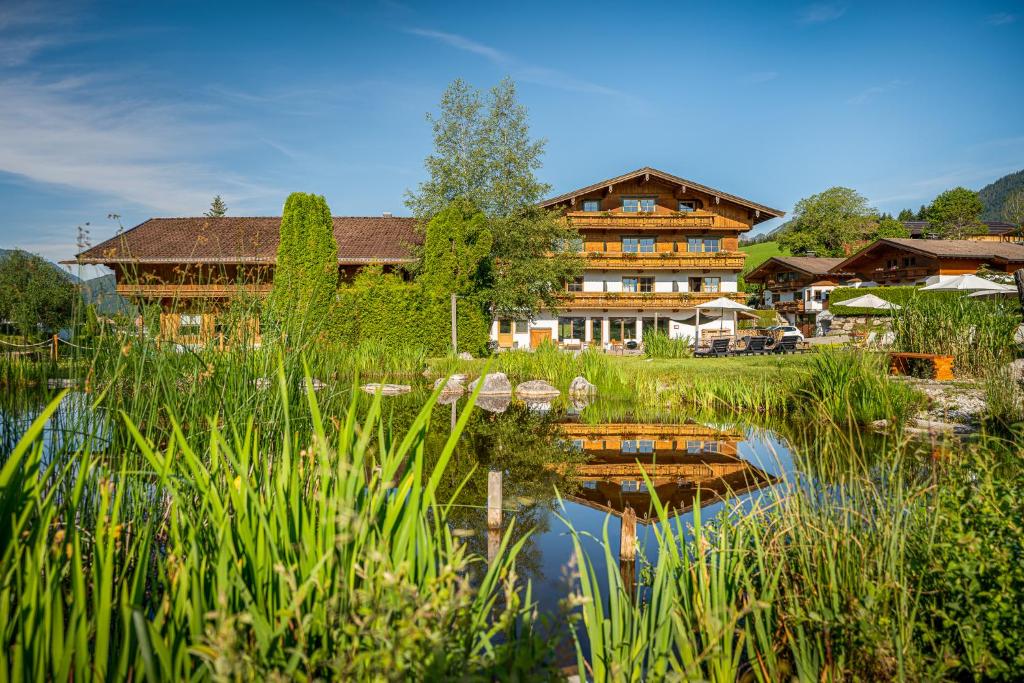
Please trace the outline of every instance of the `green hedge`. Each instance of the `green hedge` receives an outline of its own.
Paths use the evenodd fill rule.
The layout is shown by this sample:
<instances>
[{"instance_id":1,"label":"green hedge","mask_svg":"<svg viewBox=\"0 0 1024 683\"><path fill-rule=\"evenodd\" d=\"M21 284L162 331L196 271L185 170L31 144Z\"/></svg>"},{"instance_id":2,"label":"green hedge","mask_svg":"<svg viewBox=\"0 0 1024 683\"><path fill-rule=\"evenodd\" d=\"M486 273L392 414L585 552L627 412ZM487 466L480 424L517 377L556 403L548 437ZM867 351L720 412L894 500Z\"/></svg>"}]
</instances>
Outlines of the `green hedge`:
<instances>
[{"instance_id":1,"label":"green hedge","mask_svg":"<svg viewBox=\"0 0 1024 683\"><path fill-rule=\"evenodd\" d=\"M889 316L891 311L885 310L842 306L840 302L868 294L872 294L880 298L900 306L904 305L913 295L941 298L955 298L963 295L957 292L919 292L920 287L908 286L895 286L893 287L875 287L865 288L843 287L834 289L829 296L829 310L835 315L882 316Z\"/></svg>"},{"instance_id":2,"label":"green hedge","mask_svg":"<svg viewBox=\"0 0 1024 683\"><path fill-rule=\"evenodd\" d=\"M431 290L419 282L407 282L395 275L367 269L351 283L339 287L332 328L337 339L354 345L363 340L374 339L396 346L423 346L433 355L444 355L450 351L450 295ZM481 304L470 299L460 298L458 304L458 350L480 355L485 352L489 334L490 320Z\"/></svg>"}]
</instances>

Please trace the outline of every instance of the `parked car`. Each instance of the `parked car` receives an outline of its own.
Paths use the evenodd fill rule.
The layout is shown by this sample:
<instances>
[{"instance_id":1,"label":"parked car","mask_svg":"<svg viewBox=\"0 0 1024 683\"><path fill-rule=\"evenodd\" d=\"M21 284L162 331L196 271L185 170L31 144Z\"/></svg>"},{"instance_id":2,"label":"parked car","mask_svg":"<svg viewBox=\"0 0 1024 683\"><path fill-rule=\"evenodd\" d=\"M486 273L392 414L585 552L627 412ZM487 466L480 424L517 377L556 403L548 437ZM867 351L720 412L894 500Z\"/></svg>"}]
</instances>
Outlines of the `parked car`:
<instances>
[{"instance_id":1,"label":"parked car","mask_svg":"<svg viewBox=\"0 0 1024 683\"><path fill-rule=\"evenodd\" d=\"M778 325L767 328L769 332L776 333L781 333L780 337L798 337L800 341L804 340L804 335L797 327L788 325Z\"/></svg>"}]
</instances>

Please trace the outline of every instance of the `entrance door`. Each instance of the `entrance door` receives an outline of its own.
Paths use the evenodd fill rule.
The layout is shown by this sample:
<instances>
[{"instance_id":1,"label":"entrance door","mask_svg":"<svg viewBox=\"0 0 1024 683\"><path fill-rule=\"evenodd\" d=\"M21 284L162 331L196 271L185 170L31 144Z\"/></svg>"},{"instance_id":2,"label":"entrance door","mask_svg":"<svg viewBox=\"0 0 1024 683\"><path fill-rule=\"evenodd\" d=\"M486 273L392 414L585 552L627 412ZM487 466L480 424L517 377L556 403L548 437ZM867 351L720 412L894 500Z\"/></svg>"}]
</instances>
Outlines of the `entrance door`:
<instances>
[{"instance_id":1,"label":"entrance door","mask_svg":"<svg viewBox=\"0 0 1024 683\"><path fill-rule=\"evenodd\" d=\"M498 344L499 348L508 349L512 348L514 339L513 334L513 320L501 319L498 323Z\"/></svg>"},{"instance_id":2,"label":"entrance door","mask_svg":"<svg viewBox=\"0 0 1024 683\"><path fill-rule=\"evenodd\" d=\"M530 347L535 349L543 342L552 340L552 330L549 328L532 328L530 331Z\"/></svg>"}]
</instances>

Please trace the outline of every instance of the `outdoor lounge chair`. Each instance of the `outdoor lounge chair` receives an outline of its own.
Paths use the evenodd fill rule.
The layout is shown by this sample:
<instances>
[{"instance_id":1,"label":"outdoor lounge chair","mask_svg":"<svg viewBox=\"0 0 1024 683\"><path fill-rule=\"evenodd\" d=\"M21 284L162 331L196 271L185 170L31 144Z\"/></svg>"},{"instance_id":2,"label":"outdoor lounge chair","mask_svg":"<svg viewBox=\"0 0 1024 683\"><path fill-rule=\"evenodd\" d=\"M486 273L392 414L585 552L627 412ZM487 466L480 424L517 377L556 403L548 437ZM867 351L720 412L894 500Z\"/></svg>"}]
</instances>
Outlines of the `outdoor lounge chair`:
<instances>
[{"instance_id":1,"label":"outdoor lounge chair","mask_svg":"<svg viewBox=\"0 0 1024 683\"><path fill-rule=\"evenodd\" d=\"M795 353L797 349L798 337L796 336L784 336L770 349L775 353Z\"/></svg>"},{"instance_id":2,"label":"outdoor lounge chair","mask_svg":"<svg viewBox=\"0 0 1024 683\"><path fill-rule=\"evenodd\" d=\"M730 340L727 338L717 338L712 340L709 348L701 350L695 351L695 357L724 356L729 355L729 348Z\"/></svg>"},{"instance_id":3,"label":"outdoor lounge chair","mask_svg":"<svg viewBox=\"0 0 1024 683\"><path fill-rule=\"evenodd\" d=\"M762 336L752 336L749 340L745 348L738 352L744 354L761 354L766 353L769 349L765 348L769 339L770 338Z\"/></svg>"}]
</instances>

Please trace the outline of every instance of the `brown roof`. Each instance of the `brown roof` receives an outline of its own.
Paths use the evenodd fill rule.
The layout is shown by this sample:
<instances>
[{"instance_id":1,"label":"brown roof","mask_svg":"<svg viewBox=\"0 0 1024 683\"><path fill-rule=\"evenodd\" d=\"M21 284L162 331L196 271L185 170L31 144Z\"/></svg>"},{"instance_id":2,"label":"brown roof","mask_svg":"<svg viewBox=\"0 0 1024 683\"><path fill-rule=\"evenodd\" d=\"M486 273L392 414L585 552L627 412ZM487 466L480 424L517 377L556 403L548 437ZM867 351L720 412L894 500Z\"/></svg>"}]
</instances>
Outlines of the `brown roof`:
<instances>
[{"instance_id":1,"label":"brown roof","mask_svg":"<svg viewBox=\"0 0 1024 683\"><path fill-rule=\"evenodd\" d=\"M1008 242L969 240L942 240L895 238L885 238L877 240L843 262L841 268L848 269L861 257L879 249L893 248L939 259L978 259L1009 262L1024 262L1024 245Z\"/></svg>"},{"instance_id":2,"label":"brown roof","mask_svg":"<svg viewBox=\"0 0 1024 683\"><path fill-rule=\"evenodd\" d=\"M1017 231L1017 226L1010 223L999 221L982 221L982 224L986 226L987 234L991 236L1001 236ZM930 221L903 221L903 225L907 228L911 236L915 238L921 238L927 235L932 231Z\"/></svg>"},{"instance_id":3,"label":"brown roof","mask_svg":"<svg viewBox=\"0 0 1024 683\"><path fill-rule=\"evenodd\" d=\"M109 264L130 262L139 263L274 263L279 240L280 217L182 217L178 218L153 218L77 255L76 260L81 263ZM403 263L413 260L409 246L421 243L423 239L416 230L416 219L385 216L381 217L333 217L334 233L338 246L338 264L389 263Z\"/></svg>"},{"instance_id":4,"label":"brown roof","mask_svg":"<svg viewBox=\"0 0 1024 683\"><path fill-rule=\"evenodd\" d=\"M844 273L837 267L846 259L840 258L835 258L800 256L772 256L744 277L745 281L754 282L761 280L774 264L800 271L810 275L818 276Z\"/></svg>"},{"instance_id":5,"label":"brown roof","mask_svg":"<svg viewBox=\"0 0 1024 683\"><path fill-rule=\"evenodd\" d=\"M669 182L695 189L701 192L751 208L762 214L753 221L756 223L785 215L784 211L772 208L683 178L666 173L650 167L644 167L637 170L609 179L542 201L539 206L549 207L568 200L573 197L591 192L612 185L630 180L642 175L650 175Z\"/></svg>"}]
</instances>

